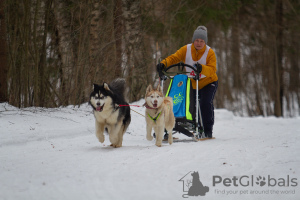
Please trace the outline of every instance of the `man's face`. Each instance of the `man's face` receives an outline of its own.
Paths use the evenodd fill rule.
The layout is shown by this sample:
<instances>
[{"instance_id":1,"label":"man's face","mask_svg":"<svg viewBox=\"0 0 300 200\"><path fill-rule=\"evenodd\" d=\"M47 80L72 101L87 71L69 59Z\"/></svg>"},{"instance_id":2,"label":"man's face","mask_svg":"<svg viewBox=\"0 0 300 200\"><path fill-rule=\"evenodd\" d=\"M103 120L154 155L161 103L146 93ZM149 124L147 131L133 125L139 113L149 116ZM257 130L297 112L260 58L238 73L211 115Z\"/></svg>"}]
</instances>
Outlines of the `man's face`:
<instances>
[{"instance_id":1,"label":"man's face","mask_svg":"<svg viewBox=\"0 0 300 200\"><path fill-rule=\"evenodd\" d=\"M194 45L197 50L200 50L205 47L205 41L201 39L197 39L194 41Z\"/></svg>"}]
</instances>

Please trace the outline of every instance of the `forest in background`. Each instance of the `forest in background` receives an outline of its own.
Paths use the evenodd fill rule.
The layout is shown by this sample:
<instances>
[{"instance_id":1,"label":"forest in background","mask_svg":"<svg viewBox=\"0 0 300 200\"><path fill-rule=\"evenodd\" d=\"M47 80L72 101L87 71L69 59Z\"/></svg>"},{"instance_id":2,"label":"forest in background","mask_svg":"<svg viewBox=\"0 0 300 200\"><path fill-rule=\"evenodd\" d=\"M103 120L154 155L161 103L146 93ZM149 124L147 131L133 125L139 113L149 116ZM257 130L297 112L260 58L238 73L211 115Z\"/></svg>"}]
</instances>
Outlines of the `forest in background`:
<instances>
[{"instance_id":1,"label":"forest in background","mask_svg":"<svg viewBox=\"0 0 300 200\"><path fill-rule=\"evenodd\" d=\"M0 102L5 102L18 107L56 107L70 105L79 105L88 101L93 83L109 82L115 78L122 77L126 79L128 88L128 100L132 102L143 98L146 88L150 84L157 84L156 64L162 59L175 52L181 47L191 42L194 30L201 24L208 28L208 44L216 52L219 84L215 99L215 108L225 108L241 116L269 115L289 117L299 116L300 90L300 0L264 0L260 1L248 0L131 0L0 0Z\"/></svg>"}]
</instances>

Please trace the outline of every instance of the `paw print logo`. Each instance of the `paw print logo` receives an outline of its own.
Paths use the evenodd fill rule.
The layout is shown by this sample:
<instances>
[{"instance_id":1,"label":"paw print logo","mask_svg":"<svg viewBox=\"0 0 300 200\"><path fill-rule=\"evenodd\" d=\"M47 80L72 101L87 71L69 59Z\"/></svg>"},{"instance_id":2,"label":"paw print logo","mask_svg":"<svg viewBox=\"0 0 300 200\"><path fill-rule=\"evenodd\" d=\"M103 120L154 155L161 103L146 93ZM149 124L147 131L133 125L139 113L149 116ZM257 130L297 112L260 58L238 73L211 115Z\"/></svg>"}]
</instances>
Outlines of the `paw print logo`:
<instances>
[{"instance_id":1,"label":"paw print logo","mask_svg":"<svg viewBox=\"0 0 300 200\"><path fill-rule=\"evenodd\" d=\"M257 180L256 184L262 187L263 186L266 184L265 179L265 177L263 177L259 176L258 178L257 176Z\"/></svg>"}]
</instances>

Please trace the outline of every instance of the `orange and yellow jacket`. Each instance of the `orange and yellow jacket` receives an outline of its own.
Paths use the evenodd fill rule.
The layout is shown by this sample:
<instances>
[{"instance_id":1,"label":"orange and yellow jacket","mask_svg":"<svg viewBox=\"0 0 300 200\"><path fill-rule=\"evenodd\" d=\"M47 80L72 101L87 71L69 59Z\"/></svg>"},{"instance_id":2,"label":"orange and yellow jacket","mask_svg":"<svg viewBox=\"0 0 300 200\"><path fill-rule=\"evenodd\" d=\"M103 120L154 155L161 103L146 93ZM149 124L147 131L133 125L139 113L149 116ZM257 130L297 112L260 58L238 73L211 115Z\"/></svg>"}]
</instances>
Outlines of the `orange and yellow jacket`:
<instances>
[{"instance_id":1,"label":"orange and yellow jacket","mask_svg":"<svg viewBox=\"0 0 300 200\"><path fill-rule=\"evenodd\" d=\"M216 65L216 57L214 52L211 47L208 52L207 58L206 61L206 65L202 65L202 70L201 74L204 74L206 77L200 79L198 83L199 90L200 89L209 84L218 80L218 77L216 73L217 70ZM164 59L161 63L162 63L167 67L180 62L185 62L185 60L187 49L187 45L181 47L177 52ZM196 50L194 46L194 44L192 44L191 49L192 60L196 61L200 60L204 53L206 48L206 44L204 48L200 50ZM196 89L196 81L193 79L191 79L193 88Z\"/></svg>"}]
</instances>

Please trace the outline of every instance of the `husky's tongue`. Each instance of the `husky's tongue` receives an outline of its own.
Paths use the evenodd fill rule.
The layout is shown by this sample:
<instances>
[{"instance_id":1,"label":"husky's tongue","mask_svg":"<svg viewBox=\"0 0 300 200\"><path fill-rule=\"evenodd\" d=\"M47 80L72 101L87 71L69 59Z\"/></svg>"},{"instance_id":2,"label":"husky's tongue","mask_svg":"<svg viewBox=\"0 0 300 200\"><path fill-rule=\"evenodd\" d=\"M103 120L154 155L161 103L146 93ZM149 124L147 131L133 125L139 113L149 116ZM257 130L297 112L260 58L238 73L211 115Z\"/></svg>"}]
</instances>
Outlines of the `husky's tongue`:
<instances>
[{"instance_id":1,"label":"husky's tongue","mask_svg":"<svg viewBox=\"0 0 300 200\"><path fill-rule=\"evenodd\" d=\"M96 111L97 111L101 112L103 109L104 105L100 106L98 106L96 107Z\"/></svg>"},{"instance_id":2,"label":"husky's tongue","mask_svg":"<svg viewBox=\"0 0 300 200\"><path fill-rule=\"evenodd\" d=\"M156 108L157 106L157 104L153 104L153 107Z\"/></svg>"}]
</instances>

